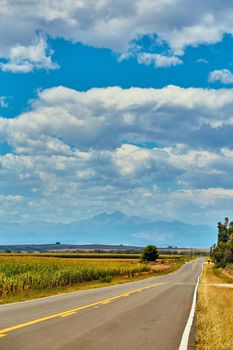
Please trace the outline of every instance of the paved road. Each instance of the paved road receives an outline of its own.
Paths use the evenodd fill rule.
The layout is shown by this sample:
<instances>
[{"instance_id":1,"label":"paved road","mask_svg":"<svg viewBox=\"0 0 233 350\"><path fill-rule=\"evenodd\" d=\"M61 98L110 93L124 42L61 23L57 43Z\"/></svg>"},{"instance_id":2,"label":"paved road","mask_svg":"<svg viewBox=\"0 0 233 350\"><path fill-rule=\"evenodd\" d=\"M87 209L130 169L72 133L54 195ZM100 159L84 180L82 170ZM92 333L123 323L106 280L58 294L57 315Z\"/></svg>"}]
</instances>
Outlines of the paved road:
<instances>
[{"instance_id":1,"label":"paved road","mask_svg":"<svg viewBox=\"0 0 233 350\"><path fill-rule=\"evenodd\" d=\"M176 272L165 276L155 277L135 282L60 295L32 301L0 306L0 350L95 350L145 350L174 350L178 349L189 314L192 302L195 285L201 270L203 259L198 259L184 265Z\"/></svg>"}]
</instances>

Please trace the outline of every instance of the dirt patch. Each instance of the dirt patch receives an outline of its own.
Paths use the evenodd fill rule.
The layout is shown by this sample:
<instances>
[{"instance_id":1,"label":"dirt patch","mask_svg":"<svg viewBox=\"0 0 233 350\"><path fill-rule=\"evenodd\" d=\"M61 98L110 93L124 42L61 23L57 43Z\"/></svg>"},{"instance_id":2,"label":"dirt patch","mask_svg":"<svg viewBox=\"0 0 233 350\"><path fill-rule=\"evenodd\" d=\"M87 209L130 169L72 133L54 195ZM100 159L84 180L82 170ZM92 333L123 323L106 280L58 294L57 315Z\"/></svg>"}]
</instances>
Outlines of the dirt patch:
<instances>
[{"instance_id":1,"label":"dirt patch","mask_svg":"<svg viewBox=\"0 0 233 350\"><path fill-rule=\"evenodd\" d=\"M157 264L151 265L151 269L156 272L161 272L165 271L169 269L172 269L170 268L176 264L168 263L170 264Z\"/></svg>"}]
</instances>

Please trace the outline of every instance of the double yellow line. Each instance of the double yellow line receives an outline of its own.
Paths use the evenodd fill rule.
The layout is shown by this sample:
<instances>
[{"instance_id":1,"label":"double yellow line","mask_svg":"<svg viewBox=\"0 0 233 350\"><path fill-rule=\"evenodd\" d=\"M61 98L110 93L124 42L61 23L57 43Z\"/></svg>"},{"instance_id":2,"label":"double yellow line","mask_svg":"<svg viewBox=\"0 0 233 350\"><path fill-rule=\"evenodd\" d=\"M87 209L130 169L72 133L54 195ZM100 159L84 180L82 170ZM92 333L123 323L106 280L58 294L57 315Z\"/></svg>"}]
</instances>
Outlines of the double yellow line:
<instances>
[{"instance_id":1,"label":"double yellow line","mask_svg":"<svg viewBox=\"0 0 233 350\"><path fill-rule=\"evenodd\" d=\"M84 305L79 307L55 314L27 322L23 323L10 327L0 330L0 338L5 336L10 332L36 324L59 317L67 317L76 314L78 311L90 308L95 306L107 304L114 300L121 299L119 298L127 297L135 293L139 292L164 284L164 282L160 282L162 283L157 283L149 286L140 288L129 292L125 293L106 299L89 304Z\"/></svg>"}]
</instances>

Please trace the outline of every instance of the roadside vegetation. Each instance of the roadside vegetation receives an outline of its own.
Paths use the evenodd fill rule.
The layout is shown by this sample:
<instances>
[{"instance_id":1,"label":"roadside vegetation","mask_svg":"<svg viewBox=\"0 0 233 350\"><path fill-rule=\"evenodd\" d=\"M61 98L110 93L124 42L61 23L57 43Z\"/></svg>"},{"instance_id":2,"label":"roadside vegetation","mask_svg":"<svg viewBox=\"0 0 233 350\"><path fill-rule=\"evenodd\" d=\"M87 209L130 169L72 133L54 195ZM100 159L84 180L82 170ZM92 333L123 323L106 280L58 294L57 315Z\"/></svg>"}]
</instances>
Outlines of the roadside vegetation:
<instances>
[{"instance_id":1,"label":"roadside vegetation","mask_svg":"<svg viewBox=\"0 0 233 350\"><path fill-rule=\"evenodd\" d=\"M232 271L232 275L225 275L225 269L217 269L213 264L207 263L205 265L198 292L197 319L197 332L196 334L197 350L232 350L233 348L233 288L222 287L212 284L227 283L233 283L233 268Z\"/></svg>"},{"instance_id":2,"label":"roadside vegetation","mask_svg":"<svg viewBox=\"0 0 233 350\"><path fill-rule=\"evenodd\" d=\"M229 222L228 218L226 218L223 224L218 222L218 238L217 245L213 247L211 254L212 262L209 261L205 263L202 277L198 292L197 317L197 330L196 334L197 350L233 350L233 288L231 288L233 283L233 222Z\"/></svg>"},{"instance_id":3,"label":"roadside vegetation","mask_svg":"<svg viewBox=\"0 0 233 350\"><path fill-rule=\"evenodd\" d=\"M217 245L212 249L211 256L217 268L218 267L226 267L227 264L229 264L233 263L233 222L229 222L229 218L225 218L223 225L220 221L218 224L218 238Z\"/></svg>"},{"instance_id":4,"label":"roadside vegetation","mask_svg":"<svg viewBox=\"0 0 233 350\"><path fill-rule=\"evenodd\" d=\"M77 290L84 289L93 288L111 284L122 283L133 280L144 278L154 274L158 275L171 272L180 267L183 263L189 259L188 257L168 257L170 259L160 258L156 264L142 263L139 258L137 260L105 258L80 259L64 256L40 256L32 254L22 255L8 255L0 255L0 303L4 303L23 300Z\"/></svg>"}]
</instances>

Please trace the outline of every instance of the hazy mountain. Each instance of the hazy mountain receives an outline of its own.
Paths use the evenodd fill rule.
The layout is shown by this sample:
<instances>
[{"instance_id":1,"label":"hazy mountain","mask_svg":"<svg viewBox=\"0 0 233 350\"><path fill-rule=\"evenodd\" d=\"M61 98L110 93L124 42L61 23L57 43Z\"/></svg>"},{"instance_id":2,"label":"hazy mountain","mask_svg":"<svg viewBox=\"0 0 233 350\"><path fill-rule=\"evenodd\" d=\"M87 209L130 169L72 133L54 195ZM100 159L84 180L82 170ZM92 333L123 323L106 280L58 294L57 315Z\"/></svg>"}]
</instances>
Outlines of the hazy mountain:
<instances>
[{"instance_id":1,"label":"hazy mountain","mask_svg":"<svg viewBox=\"0 0 233 350\"><path fill-rule=\"evenodd\" d=\"M135 245L140 246L152 243L156 244L161 247L170 245L182 247L207 247L216 242L216 230L206 225L192 225L177 221L168 222L164 221L153 222L141 217L135 216L128 216L118 210L112 214L102 213L89 219L73 222L68 224L37 221L22 223L10 223L0 222L0 244L46 243L46 244L60 241L64 243L85 244L114 244Z\"/></svg>"}]
</instances>

